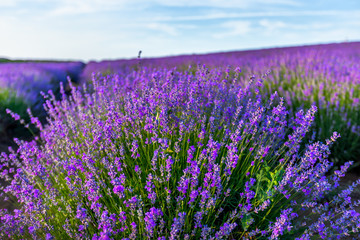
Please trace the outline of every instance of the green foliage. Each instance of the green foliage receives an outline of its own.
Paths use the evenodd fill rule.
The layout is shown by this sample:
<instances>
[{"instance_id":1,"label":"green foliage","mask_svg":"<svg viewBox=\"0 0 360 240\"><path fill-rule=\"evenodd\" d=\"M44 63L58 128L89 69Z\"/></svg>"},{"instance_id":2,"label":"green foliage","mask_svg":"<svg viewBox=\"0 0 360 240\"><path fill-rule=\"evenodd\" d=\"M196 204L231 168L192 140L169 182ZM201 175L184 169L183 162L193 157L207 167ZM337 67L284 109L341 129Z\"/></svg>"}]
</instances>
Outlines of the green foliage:
<instances>
[{"instance_id":1,"label":"green foliage","mask_svg":"<svg viewBox=\"0 0 360 240\"><path fill-rule=\"evenodd\" d=\"M6 109L10 109L15 113L19 114L20 118L26 121L30 121L27 112L27 108L29 108L29 105L25 103L23 99L18 97L15 92L10 89L0 89L0 133L8 137L17 137L29 135L29 131L24 128L19 122L14 120L10 115L6 113Z\"/></svg>"}]
</instances>

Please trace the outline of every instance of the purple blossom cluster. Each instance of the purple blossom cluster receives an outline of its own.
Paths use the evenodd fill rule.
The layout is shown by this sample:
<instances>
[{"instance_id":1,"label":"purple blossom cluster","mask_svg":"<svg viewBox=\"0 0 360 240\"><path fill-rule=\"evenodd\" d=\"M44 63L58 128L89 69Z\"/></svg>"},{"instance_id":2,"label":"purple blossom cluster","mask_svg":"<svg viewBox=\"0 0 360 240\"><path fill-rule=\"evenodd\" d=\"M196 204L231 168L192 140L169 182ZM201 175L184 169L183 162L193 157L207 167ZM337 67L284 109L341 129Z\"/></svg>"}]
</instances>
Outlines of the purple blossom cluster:
<instances>
[{"instance_id":1,"label":"purple blossom cluster","mask_svg":"<svg viewBox=\"0 0 360 240\"><path fill-rule=\"evenodd\" d=\"M259 91L265 80L253 78L245 85L220 71L202 66L194 73L171 70L154 70L143 67L137 71L121 75L95 76L89 89L80 89L70 84L72 93L69 98L61 88L62 101L50 96L45 103L49 123L44 127L39 123L41 130L38 142L17 141L19 148L0 156L0 176L10 183L1 189L1 194L7 194L18 202L18 209L12 212L2 209L0 213L0 238L66 239L237 239L324 238L331 239L347 235L358 237L360 215L356 210L360 203L351 200L350 193L360 182L356 182L348 189L336 195L333 201L326 201L325 195L335 190L350 164L345 165L333 174L329 172L332 164L328 159L330 148L339 135L335 133L327 143L314 142L307 145L303 153L298 149L303 139L310 130L316 114L316 107L298 111L294 120L290 120L283 100L275 93L268 97Z\"/></svg>"}]
</instances>

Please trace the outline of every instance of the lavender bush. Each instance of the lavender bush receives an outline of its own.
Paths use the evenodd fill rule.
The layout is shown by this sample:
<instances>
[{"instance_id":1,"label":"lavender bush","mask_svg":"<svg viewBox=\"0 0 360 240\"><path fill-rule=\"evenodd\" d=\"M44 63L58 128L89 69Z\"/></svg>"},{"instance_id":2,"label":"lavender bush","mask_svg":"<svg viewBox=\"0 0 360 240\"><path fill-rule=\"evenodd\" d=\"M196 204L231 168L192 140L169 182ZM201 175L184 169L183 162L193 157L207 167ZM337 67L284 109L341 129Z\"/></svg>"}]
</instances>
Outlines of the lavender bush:
<instances>
[{"instance_id":1,"label":"lavender bush","mask_svg":"<svg viewBox=\"0 0 360 240\"><path fill-rule=\"evenodd\" d=\"M339 136L336 131L326 143L317 142L307 145L305 152L299 152L300 143L310 128L317 110L314 105L308 111L299 110L292 121L287 121L288 112L284 106L284 100L273 93L265 105L264 100L259 91L262 87L262 80L251 79L245 87L235 79L222 79L223 72L201 68L194 75L175 71L155 71L144 69L125 76L111 75L104 77L94 77L91 92L72 87L72 96L67 98L62 88L63 100L59 101L50 96L46 103L49 124L43 127L36 117L31 117L31 121L40 129L40 137L31 142L18 141L19 149L1 157L1 176L11 183L1 191L18 203L18 208L12 212L0 210L0 233L2 238L21 239L252 239L277 239L281 238L302 239L336 239L347 235L358 236L360 214L354 210L360 203L351 201L349 195L360 180L328 201L323 196L337 188L339 180L344 174L351 163L347 163L332 174L327 173L333 164L326 159L330 153L329 148Z\"/></svg>"}]
</instances>

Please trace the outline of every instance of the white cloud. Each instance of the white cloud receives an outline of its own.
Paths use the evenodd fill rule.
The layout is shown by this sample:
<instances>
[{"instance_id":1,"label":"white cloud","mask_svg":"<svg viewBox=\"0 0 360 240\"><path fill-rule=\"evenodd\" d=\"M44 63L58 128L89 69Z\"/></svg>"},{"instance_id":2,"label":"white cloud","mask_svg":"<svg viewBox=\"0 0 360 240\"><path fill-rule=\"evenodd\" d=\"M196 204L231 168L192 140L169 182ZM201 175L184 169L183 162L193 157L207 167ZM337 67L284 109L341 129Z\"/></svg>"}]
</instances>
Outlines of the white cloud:
<instances>
[{"instance_id":1,"label":"white cloud","mask_svg":"<svg viewBox=\"0 0 360 240\"><path fill-rule=\"evenodd\" d=\"M167 24L165 24L153 22L146 25L146 27L152 30L158 31L162 32L171 36L177 36L178 34L178 32L174 26Z\"/></svg>"},{"instance_id":2,"label":"white cloud","mask_svg":"<svg viewBox=\"0 0 360 240\"><path fill-rule=\"evenodd\" d=\"M87 13L92 13L107 10L121 9L123 7L128 3L132 2L128 0L121 0L117 1L113 0L55 0L55 6L49 15L56 15L54 16L63 15L69 15Z\"/></svg>"},{"instance_id":3,"label":"white cloud","mask_svg":"<svg viewBox=\"0 0 360 240\"><path fill-rule=\"evenodd\" d=\"M251 30L251 22L249 21L227 21L221 25L221 28L225 30L224 31L213 34L213 37L216 38L222 38L231 37L235 36L244 35L250 32Z\"/></svg>"},{"instance_id":4,"label":"white cloud","mask_svg":"<svg viewBox=\"0 0 360 240\"><path fill-rule=\"evenodd\" d=\"M0 6L3 7L9 7L16 6L17 2L17 0L0 0Z\"/></svg>"},{"instance_id":5,"label":"white cloud","mask_svg":"<svg viewBox=\"0 0 360 240\"><path fill-rule=\"evenodd\" d=\"M11 6L20 5L21 2L25 2L29 4L46 3L46 4L53 3L64 8L64 9L75 8L78 6L84 7L84 5L86 9L92 8L93 9L99 8L98 9L106 8L110 6L123 6L124 4L129 5L145 5L149 6L157 4L158 5L178 7L206 7L237 8L246 8L250 6L258 6L258 4L273 5L293 6L297 6L301 5L301 1L297 0L229 0L225 1L221 0L179 0L175 1L163 0L0 0L0 6Z\"/></svg>"},{"instance_id":6,"label":"white cloud","mask_svg":"<svg viewBox=\"0 0 360 240\"><path fill-rule=\"evenodd\" d=\"M269 34L271 34L275 32L285 28L289 26L288 25L282 21L271 21L267 19L263 19L259 21L259 25L263 28L265 28L265 32Z\"/></svg>"},{"instance_id":7,"label":"white cloud","mask_svg":"<svg viewBox=\"0 0 360 240\"><path fill-rule=\"evenodd\" d=\"M315 11L278 11L254 12L232 13L224 12L220 11L213 13L199 15L187 16L179 16L181 17L173 16L165 16L153 18L157 21L187 21L206 20L229 19L239 18L240 19L252 18L265 17L292 17L311 16L315 16L319 17L326 16L342 17L351 16L360 16L360 10L319 10Z\"/></svg>"},{"instance_id":8,"label":"white cloud","mask_svg":"<svg viewBox=\"0 0 360 240\"><path fill-rule=\"evenodd\" d=\"M56 1L58 0L0 0L0 6L3 7L21 7L21 4L25 2L25 3L30 4L47 3Z\"/></svg>"},{"instance_id":9,"label":"white cloud","mask_svg":"<svg viewBox=\"0 0 360 240\"><path fill-rule=\"evenodd\" d=\"M163 5L170 6L178 6L195 7L193 6L202 7L206 7L237 8L247 8L251 6L256 6L259 4L264 4L271 5L275 4L279 5L296 6L298 6L302 4L298 1L294 0L226 0L228 1L220 0L180 0L175 1L161 0L157 0L153 1Z\"/></svg>"}]
</instances>

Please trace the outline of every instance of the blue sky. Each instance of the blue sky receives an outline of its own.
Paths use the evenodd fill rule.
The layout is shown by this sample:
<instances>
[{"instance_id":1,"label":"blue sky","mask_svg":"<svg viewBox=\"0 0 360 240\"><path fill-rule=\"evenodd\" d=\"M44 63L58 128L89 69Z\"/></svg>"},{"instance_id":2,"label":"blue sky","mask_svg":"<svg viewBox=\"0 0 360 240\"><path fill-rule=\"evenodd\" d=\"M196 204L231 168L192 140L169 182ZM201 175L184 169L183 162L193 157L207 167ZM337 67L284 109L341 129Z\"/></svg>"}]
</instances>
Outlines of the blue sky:
<instances>
[{"instance_id":1,"label":"blue sky","mask_svg":"<svg viewBox=\"0 0 360 240\"><path fill-rule=\"evenodd\" d=\"M139 50L143 52L142 56L147 57L251 49L272 47L360 40L360 0L311 0L226 0L176 0L172 1L158 0L0 0L0 57L31 59L94 60L128 58L136 57Z\"/></svg>"}]
</instances>

